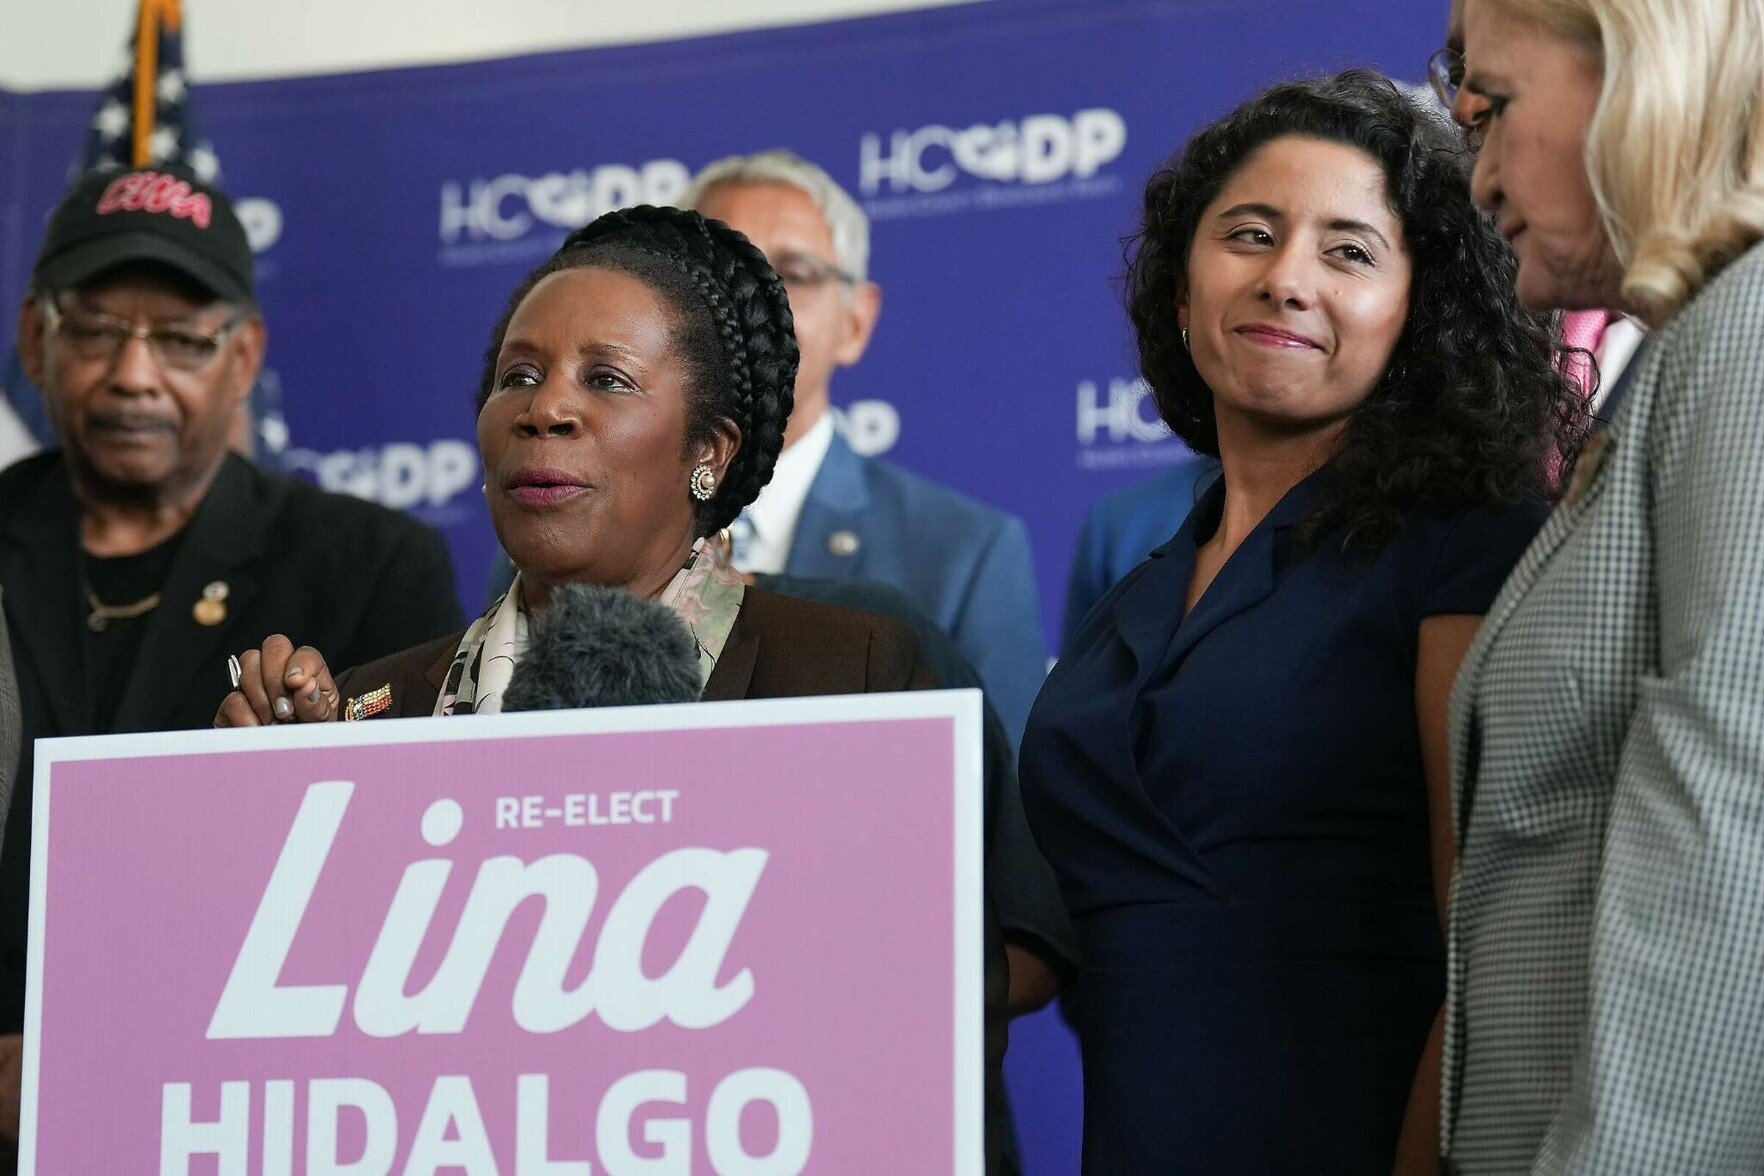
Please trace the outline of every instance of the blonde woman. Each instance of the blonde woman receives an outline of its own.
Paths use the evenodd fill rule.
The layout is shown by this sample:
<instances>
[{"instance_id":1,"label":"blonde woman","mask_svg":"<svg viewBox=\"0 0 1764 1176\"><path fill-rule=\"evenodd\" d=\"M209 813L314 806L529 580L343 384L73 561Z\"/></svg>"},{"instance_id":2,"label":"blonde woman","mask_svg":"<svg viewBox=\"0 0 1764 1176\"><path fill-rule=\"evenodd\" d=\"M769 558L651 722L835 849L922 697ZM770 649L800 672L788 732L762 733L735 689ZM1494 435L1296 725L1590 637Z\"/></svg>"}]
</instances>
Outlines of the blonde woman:
<instances>
[{"instance_id":1,"label":"blonde woman","mask_svg":"<svg viewBox=\"0 0 1764 1176\"><path fill-rule=\"evenodd\" d=\"M1612 424L1587 444L1565 498L1491 607L1454 688L1451 733L1458 862L1450 946L1441 1151L1454 1172L1716 1173L1757 1171L1764 1162L1764 246L1764 0L1467 0L1464 73L1452 112L1481 146L1472 193L1514 245L1519 298L1534 310L1620 306L1653 328L1614 394Z\"/></svg>"}]
</instances>

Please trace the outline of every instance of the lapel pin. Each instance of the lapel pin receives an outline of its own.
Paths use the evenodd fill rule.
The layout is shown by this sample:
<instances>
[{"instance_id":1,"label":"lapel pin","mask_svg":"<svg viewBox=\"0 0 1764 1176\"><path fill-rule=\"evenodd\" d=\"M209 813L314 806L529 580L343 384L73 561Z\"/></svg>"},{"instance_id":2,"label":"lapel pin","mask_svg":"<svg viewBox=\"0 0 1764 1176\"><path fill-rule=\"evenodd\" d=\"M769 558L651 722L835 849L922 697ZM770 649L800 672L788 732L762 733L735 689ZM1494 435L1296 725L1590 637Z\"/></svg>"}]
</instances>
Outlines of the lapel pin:
<instances>
[{"instance_id":1,"label":"lapel pin","mask_svg":"<svg viewBox=\"0 0 1764 1176\"><path fill-rule=\"evenodd\" d=\"M840 557L849 557L855 555L861 547L861 541L855 533L849 530L842 530L832 533L827 540L827 548L831 554Z\"/></svg>"},{"instance_id":2,"label":"lapel pin","mask_svg":"<svg viewBox=\"0 0 1764 1176\"><path fill-rule=\"evenodd\" d=\"M193 606L192 613L196 621L203 626L212 627L220 624L227 618L227 609L224 603L229 594L229 587L224 581L213 581L203 588L201 597Z\"/></svg>"},{"instance_id":3,"label":"lapel pin","mask_svg":"<svg viewBox=\"0 0 1764 1176\"><path fill-rule=\"evenodd\" d=\"M382 713L390 708L392 700L391 686L387 684L349 701L344 707L343 717L346 722L361 721Z\"/></svg>"}]
</instances>

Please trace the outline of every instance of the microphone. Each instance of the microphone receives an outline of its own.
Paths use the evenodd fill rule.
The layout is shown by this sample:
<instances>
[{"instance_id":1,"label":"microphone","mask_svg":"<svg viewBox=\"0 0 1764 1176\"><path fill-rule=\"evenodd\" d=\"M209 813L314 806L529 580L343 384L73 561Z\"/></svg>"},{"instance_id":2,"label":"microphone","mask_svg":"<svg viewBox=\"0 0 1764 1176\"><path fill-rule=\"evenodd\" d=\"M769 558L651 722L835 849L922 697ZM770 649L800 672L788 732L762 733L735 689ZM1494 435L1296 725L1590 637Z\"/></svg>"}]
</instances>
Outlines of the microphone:
<instances>
[{"instance_id":1,"label":"microphone","mask_svg":"<svg viewBox=\"0 0 1764 1176\"><path fill-rule=\"evenodd\" d=\"M620 589L591 585L570 585L555 589L546 608L533 618L528 647L513 671L502 701L503 712L532 711L695 701L701 693L696 642L679 616L671 608Z\"/></svg>"}]
</instances>

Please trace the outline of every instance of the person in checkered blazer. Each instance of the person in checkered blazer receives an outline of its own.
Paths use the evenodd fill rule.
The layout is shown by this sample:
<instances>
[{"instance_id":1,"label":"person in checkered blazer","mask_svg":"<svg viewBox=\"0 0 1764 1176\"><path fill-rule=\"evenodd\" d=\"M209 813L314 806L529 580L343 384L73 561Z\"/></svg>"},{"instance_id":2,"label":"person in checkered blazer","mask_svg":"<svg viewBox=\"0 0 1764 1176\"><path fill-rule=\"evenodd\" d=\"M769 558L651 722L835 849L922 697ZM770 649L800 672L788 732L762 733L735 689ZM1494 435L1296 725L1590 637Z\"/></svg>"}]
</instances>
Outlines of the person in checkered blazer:
<instances>
[{"instance_id":1,"label":"person in checkered blazer","mask_svg":"<svg viewBox=\"0 0 1764 1176\"><path fill-rule=\"evenodd\" d=\"M1450 1172L1715 1174L1764 1171L1764 244L1764 4L1757 0L1467 0L1464 72L1452 113L1481 143L1472 194L1514 244L1519 298L1533 310L1617 306L1650 323L1650 336L1613 393L1611 424L1586 444L1565 497L1495 600L1457 678L1450 717L1458 864L1450 928L1441 1148Z\"/></svg>"}]
</instances>

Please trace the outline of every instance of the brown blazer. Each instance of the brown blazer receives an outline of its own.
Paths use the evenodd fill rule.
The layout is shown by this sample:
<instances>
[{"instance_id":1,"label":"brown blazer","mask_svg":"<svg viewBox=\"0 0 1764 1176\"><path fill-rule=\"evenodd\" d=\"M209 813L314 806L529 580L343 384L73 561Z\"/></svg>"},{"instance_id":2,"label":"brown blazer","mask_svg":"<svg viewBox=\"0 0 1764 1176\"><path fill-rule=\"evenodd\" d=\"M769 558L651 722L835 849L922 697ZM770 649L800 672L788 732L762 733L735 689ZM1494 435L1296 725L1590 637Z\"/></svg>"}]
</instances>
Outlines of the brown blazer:
<instances>
[{"instance_id":1,"label":"brown blazer","mask_svg":"<svg viewBox=\"0 0 1764 1176\"><path fill-rule=\"evenodd\" d=\"M705 701L798 697L931 689L941 684L922 657L916 637L895 619L781 595L749 586L724 649L701 695ZM379 717L421 717L432 713L463 630L340 673L336 680L343 704L386 685L392 689L391 705Z\"/></svg>"}]
</instances>

